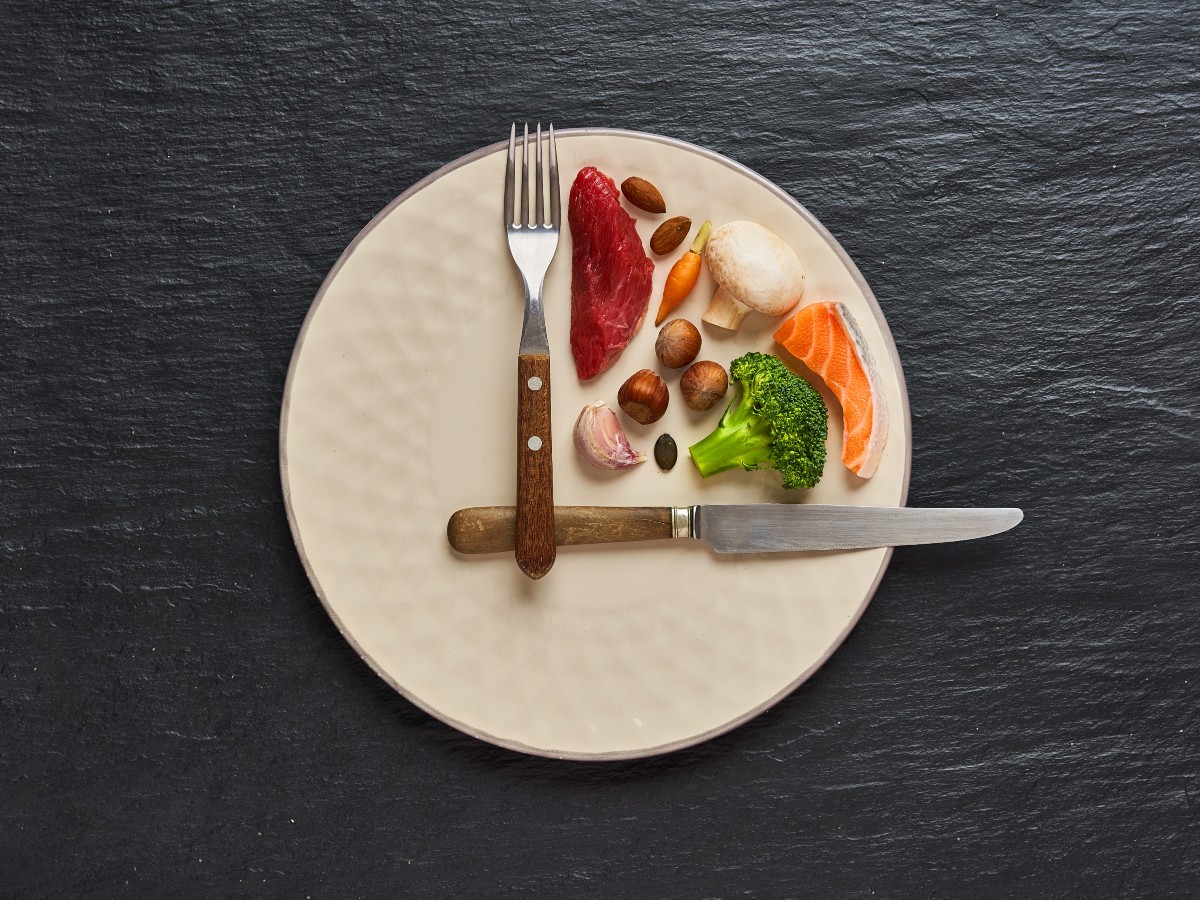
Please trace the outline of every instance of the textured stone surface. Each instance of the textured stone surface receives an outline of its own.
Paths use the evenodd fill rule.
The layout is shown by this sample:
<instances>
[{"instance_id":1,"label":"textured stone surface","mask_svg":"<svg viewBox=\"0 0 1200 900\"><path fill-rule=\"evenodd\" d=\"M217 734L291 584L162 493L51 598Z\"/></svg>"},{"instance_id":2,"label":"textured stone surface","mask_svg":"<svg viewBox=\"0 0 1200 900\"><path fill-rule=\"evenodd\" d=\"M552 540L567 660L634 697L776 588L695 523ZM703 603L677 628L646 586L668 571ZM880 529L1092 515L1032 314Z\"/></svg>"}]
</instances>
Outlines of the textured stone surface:
<instances>
[{"instance_id":1,"label":"textured stone surface","mask_svg":"<svg viewBox=\"0 0 1200 900\"><path fill-rule=\"evenodd\" d=\"M0 268L3 297L0 427L0 894L7 896L432 896L448 892L561 896L1184 896L1199 882L1197 684L1200 673L1197 346L1200 231L1197 226L1200 18L1183 3L959 5L943 10L893 3L637 4L621 15L586 4L58 4L6 0L0 50ZM277 410L287 359L306 307L332 261L374 212L411 182L526 116L652 130L711 146L775 179L814 211L855 257L885 308L906 366L914 418L913 504L1020 503L1029 518L1004 541L898 552L869 613L832 661L794 696L744 729L695 750L647 763L581 766L524 758L463 737L401 701L357 659L314 600L290 542L276 478Z\"/></svg>"}]
</instances>

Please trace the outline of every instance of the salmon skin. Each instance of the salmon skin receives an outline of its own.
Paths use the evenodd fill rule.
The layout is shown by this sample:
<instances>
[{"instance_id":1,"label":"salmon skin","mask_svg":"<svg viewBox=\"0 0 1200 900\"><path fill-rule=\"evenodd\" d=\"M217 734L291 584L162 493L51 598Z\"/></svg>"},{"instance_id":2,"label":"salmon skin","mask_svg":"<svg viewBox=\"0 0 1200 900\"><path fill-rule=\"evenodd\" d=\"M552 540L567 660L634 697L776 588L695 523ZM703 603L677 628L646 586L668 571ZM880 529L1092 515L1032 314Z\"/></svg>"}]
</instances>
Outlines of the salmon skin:
<instances>
[{"instance_id":1,"label":"salmon skin","mask_svg":"<svg viewBox=\"0 0 1200 900\"><path fill-rule=\"evenodd\" d=\"M823 302L805 306L775 332L774 339L823 380L839 401L843 412L843 461L847 468L864 478L870 478L876 471L883 451L888 429L888 416L878 372L861 331L847 307L841 302Z\"/></svg>"},{"instance_id":2,"label":"salmon skin","mask_svg":"<svg viewBox=\"0 0 1200 900\"><path fill-rule=\"evenodd\" d=\"M611 367L641 327L647 311L651 294L654 265L645 252L633 218L620 206L618 189L614 181L594 167L588 165L578 173L570 191L568 217L573 245L570 343L579 379L585 381L595 377Z\"/></svg>"}]
</instances>

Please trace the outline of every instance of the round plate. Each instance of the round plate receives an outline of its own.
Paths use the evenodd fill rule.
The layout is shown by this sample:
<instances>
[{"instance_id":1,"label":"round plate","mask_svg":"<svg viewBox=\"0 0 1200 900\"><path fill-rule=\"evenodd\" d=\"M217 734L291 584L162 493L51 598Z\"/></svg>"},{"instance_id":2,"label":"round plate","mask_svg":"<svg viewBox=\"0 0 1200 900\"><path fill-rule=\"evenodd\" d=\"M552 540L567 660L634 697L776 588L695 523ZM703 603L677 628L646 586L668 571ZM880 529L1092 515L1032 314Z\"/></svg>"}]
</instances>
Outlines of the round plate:
<instances>
[{"instance_id":1,"label":"round plate","mask_svg":"<svg viewBox=\"0 0 1200 900\"><path fill-rule=\"evenodd\" d=\"M404 192L364 228L339 259L315 297L293 354L283 400L280 446L283 489L293 535L313 586L340 631L381 677L418 706L458 729L494 744L538 755L580 759L624 759L675 750L723 733L766 709L808 678L845 638L868 604L890 557L890 550L721 556L699 541L561 548L553 571L536 583L522 575L510 554L462 558L448 547L445 528L452 511L467 506L512 505L515 493L516 354L523 309L521 282L507 251L501 213L505 145L496 144L459 159ZM657 259L649 321L610 370L588 383L578 382L569 348L571 241L566 223L544 287L552 362L555 499L559 505L681 505L789 501L894 506L905 502L910 464L910 421L902 372L886 321L861 274L833 238L801 205L759 175L712 152L676 140L626 131L588 129L557 133L563 201L579 168L594 164L618 182L635 173L660 187L672 213L720 222L750 218L777 232L796 250L807 268L804 302L838 299L851 308L875 357L892 416L880 469L866 482L842 467L840 407L822 387L831 414L824 480L811 492L784 493L774 472L729 472L703 482L690 463L685 448L715 427L721 409L695 415L679 400L677 372L665 372L673 397L665 418L650 427L625 421L633 445L648 452L663 431L674 435L682 457L673 471L661 473L651 459L630 471L609 474L582 463L572 447L573 422L584 404L601 398L614 407L619 384L638 368L655 367L653 315L672 259ZM737 333L704 327L702 357L725 363L750 349L772 352L776 321L752 314ZM705 270L695 292L675 313L698 323L714 287ZM630 209L645 240L662 218Z\"/></svg>"}]
</instances>

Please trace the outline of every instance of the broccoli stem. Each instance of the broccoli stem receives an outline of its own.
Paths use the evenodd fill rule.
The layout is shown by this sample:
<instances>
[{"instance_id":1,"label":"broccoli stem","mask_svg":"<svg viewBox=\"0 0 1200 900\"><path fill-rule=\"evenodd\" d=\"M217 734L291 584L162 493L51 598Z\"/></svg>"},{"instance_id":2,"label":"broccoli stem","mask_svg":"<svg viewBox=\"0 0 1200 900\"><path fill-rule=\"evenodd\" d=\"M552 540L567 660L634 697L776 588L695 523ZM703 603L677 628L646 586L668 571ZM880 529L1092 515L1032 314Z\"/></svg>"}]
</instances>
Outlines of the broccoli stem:
<instances>
[{"instance_id":1,"label":"broccoli stem","mask_svg":"<svg viewBox=\"0 0 1200 900\"><path fill-rule=\"evenodd\" d=\"M753 404L749 402L743 389L742 396L736 407L731 404L713 432L689 448L689 452L701 476L705 478L735 468L754 470L766 464L769 460L772 443L771 425L769 421L753 412Z\"/></svg>"}]
</instances>

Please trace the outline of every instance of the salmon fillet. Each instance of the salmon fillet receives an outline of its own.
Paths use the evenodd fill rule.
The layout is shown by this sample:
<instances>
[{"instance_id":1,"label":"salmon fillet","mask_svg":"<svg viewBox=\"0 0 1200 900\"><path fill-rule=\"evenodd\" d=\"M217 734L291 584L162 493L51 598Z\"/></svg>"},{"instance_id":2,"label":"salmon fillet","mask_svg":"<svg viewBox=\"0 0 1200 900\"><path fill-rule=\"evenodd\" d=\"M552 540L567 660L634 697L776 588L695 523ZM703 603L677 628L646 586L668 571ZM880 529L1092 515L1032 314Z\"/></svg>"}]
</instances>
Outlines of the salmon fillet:
<instances>
[{"instance_id":1,"label":"salmon fillet","mask_svg":"<svg viewBox=\"0 0 1200 900\"><path fill-rule=\"evenodd\" d=\"M875 473L882 454L888 428L888 417L879 376L860 329L845 305L836 301L807 305L779 327L774 336L776 341L805 364L826 383L842 407L844 440L842 459L847 468L864 478L869 478Z\"/></svg>"}]
</instances>

